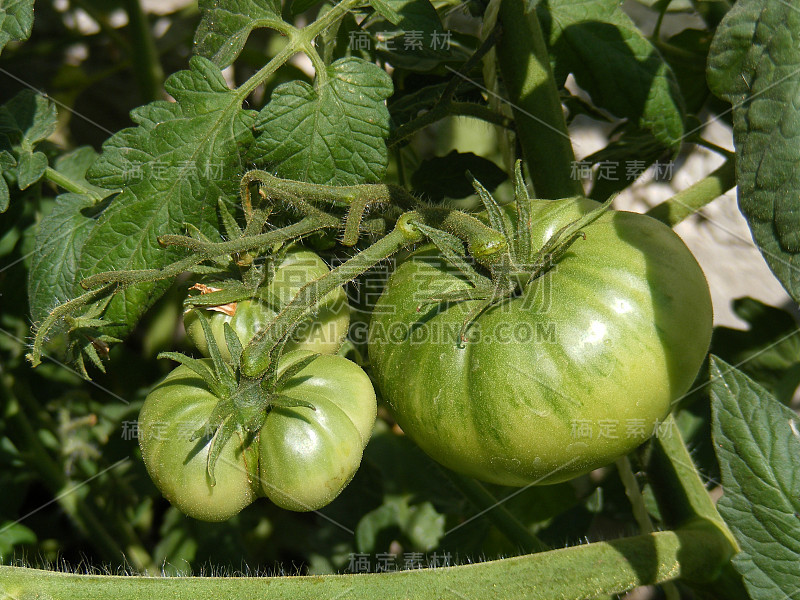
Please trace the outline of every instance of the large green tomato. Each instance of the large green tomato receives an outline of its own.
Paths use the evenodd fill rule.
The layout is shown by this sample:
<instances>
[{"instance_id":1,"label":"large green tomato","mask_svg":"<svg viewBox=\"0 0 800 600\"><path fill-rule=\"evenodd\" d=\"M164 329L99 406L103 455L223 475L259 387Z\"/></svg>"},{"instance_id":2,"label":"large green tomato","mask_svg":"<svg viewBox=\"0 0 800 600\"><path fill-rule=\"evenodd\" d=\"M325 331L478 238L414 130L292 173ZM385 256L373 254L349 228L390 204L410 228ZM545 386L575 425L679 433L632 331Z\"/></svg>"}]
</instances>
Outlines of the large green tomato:
<instances>
[{"instance_id":1,"label":"large green tomato","mask_svg":"<svg viewBox=\"0 0 800 600\"><path fill-rule=\"evenodd\" d=\"M276 266L274 277L267 285L267 292L278 300L271 306L259 300L247 300L223 307L214 307L206 310L214 337L224 359L231 360L224 334L224 323L228 321L244 346L274 319L276 312L289 302L303 285L328 273L329 269L325 262L314 252L295 246L287 251L283 259ZM293 337L285 347L285 351L303 349L323 354L333 354L339 349L347 333L349 324L349 307L344 289L340 288L325 296L312 316L295 330ZM209 356L208 345L201 325L197 316L198 309L191 309L184 314L184 323L188 338L204 356Z\"/></svg>"},{"instance_id":2,"label":"large green tomato","mask_svg":"<svg viewBox=\"0 0 800 600\"><path fill-rule=\"evenodd\" d=\"M139 418L139 440L145 465L151 477L166 498L187 515L204 521L222 521L234 516L258 496L266 496L281 507L298 511L316 510L330 503L350 481L358 468L376 418L376 398L370 379L360 367L343 357L320 355L291 378L281 391L284 395L310 403L316 408L273 408L258 433L246 439L235 436L225 445L215 467L216 485L212 486L206 469L210 436L191 442L189 437L205 424L218 400L201 378L185 365L177 367L153 389L146 399ZM279 373L312 353L298 350L283 355L279 364Z\"/></svg>"},{"instance_id":3,"label":"large green tomato","mask_svg":"<svg viewBox=\"0 0 800 600\"><path fill-rule=\"evenodd\" d=\"M485 311L470 327L467 344L458 344L458 333L474 301L428 304L425 299L472 286L431 249L419 251L397 268L375 308L370 327L369 353L380 389L398 423L430 456L452 469L489 482L515 486L563 481L616 460L649 438L669 412L672 403L689 389L709 347L713 314L707 282L691 252L669 227L642 214L609 211L583 230L586 239L577 238L554 266L510 299ZM555 231L599 206L589 199L532 202L533 246L540 249Z\"/></svg>"}]
</instances>

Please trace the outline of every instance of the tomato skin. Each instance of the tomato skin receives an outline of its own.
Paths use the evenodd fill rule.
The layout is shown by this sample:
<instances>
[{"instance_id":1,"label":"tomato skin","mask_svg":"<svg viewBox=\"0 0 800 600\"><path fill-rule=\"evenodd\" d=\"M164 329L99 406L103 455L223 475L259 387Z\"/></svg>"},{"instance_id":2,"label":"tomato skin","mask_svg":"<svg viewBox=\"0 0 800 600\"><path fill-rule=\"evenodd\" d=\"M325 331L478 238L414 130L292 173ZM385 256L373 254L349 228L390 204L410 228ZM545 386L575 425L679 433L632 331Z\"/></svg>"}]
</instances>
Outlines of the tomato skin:
<instances>
[{"instance_id":1,"label":"tomato skin","mask_svg":"<svg viewBox=\"0 0 800 600\"><path fill-rule=\"evenodd\" d=\"M278 305L273 307L257 299L237 302L233 316L213 309L205 309L214 336L224 360L230 361L230 353L224 335L224 323L228 322L237 334L243 346L272 321L278 310L290 301L304 284L329 272L329 268L317 253L295 246L288 250L282 261L278 264L273 279L265 286L277 296ZM323 299L311 320L301 324L285 347L285 351L301 349L324 354L333 354L339 349L347 333L349 324L349 307L344 289L340 288L329 294ZM197 315L198 308L187 311L184 315L184 325L188 338L203 356L209 356L208 345Z\"/></svg>"},{"instance_id":2,"label":"tomato skin","mask_svg":"<svg viewBox=\"0 0 800 600\"><path fill-rule=\"evenodd\" d=\"M316 410L303 407L272 409L261 429L259 470L262 493L283 508L296 511L316 510L330 503L350 481L359 467L364 449L370 437L377 411L375 393L369 378L361 368L343 357L321 355L294 377L282 391L285 395L312 403ZM311 353L303 350L284 355L279 367L279 373Z\"/></svg>"},{"instance_id":3,"label":"tomato skin","mask_svg":"<svg viewBox=\"0 0 800 600\"><path fill-rule=\"evenodd\" d=\"M468 282L433 251L421 250L397 268L375 308L370 327L369 353L378 384L400 426L431 456L449 468L489 482L516 486L564 481L611 462L644 442L668 413L672 402L688 390L709 347L712 322L711 302L706 280L693 255L670 228L644 215L610 211L583 229L587 239L577 239L554 267L529 285L522 294L484 312L469 330L475 339L458 348L457 334L474 301L422 306L424 299L446 291L470 288ZM539 249L553 233L599 205L589 199L568 199L532 203L533 245Z\"/></svg>"},{"instance_id":4,"label":"tomato skin","mask_svg":"<svg viewBox=\"0 0 800 600\"><path fill-rule=\"evenodd\" d=\"M189 436L204 425L218 401L202 379L186 366L178 366L147 395L139 418L139 440L145 465L156 486L171 503L188 516L205 521L224 521L235 515L261 495L266 496L279 506L294 511L316 510L330 503L351 480L358 468L375 421L377 409L375 393L369 378L359 366L340 356L320 355L292 378L280 392L286 396L312 403L316 410L304 407L271 409L257 435L244 440L237 434L226 443L215 466L216 485L212 486L207 473L207 458L210 446L209 436L190 443ZM279 365L279 374L298 361L312 354L302 349L282 355ZM211 368L211 360L202 359Z\"/></svg>"},{"instance_id":5,"label":"tomato skin","mask_svg":"<svg viewBox=\"0 0 800 600\"><path fill-rule=\"evenodd\" d=\"M163 495L184 514L203 521L224 521L235 515L256 498L253 482L259 456L249 444L244 449L241 437L235 435L224 447L215 467L216 485L212 486L207 473L207 458L210 445L208 435L192 442L188 439L194 432L204 426L218 400L199 376L186 366L177 367L155 386L146 399L139 416L139 441L144 462L150 476Z\"/></svg>"}]
</instances>

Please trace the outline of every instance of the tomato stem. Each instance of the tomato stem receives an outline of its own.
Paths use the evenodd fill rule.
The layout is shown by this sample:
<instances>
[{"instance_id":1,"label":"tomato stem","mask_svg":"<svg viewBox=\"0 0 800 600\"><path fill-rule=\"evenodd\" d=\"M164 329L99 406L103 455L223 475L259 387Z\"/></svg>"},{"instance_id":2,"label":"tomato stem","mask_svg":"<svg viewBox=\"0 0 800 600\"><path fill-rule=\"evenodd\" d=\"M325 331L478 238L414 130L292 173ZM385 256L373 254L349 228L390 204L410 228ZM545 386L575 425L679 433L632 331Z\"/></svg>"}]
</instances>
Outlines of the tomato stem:
<instances>
[{"instance_id":1,"label":"tomato stem","mask_svg":"<svg viewBox=\"0 0 800 600\"><path fill-rule=\"evenodd\" d=\"M517 545L525 553L548 551L550 547L533 534L510 512L479 482L473 478L467 477L446 469L441 469L459 490L480 512L479 514L485 514L492 522L509 540Z\"/></svg>"},{"instance_id":2,"label":"tomato stem","mask_svg":"<svg viewBox=\"0 0 800 600\"><path fill-rule=\"evenodd\" d=\"M735 170L735 158L730 158L718 168L706 177L649 210L646 214L663 222L671 227L673 227L731 189L736 185Z\"/></svg>"},{"instance_id":3,"label":"tomato stem","mask_svg":"<svg viewBox=\"0 0 800 600\"><path fill-rule=\"evenodd\" d=\"M599 594L621 593L638 586L656 584L681 578L693 581L707 581L727 556L717 530L697 527L630 537L607 542L598 542L501 560L435 569L417 569L393 573L283 577L152 577L80 575L0 565L0 588L11 597L49 597L66 600L113 597L117 600L134 600L157 597L161 600L188 598L207 600L265 597L276 599L314 598L320 600L348 597L353 599L394 598L420 599L451 596L455 591L471 597L483 597L489 589L495 597L540 599L595 597Z\"/></svg>"},{"instance_id":4,"label":"tomato stem","mask_svg":"<svg viewBox=\"0 0 800 600\"><path fill-rule=\"evenodd\" d=\"M410 224L417 213L407 213L398 222L393 231L322 277L311 281L302 287L291 301L285 306L268 327L255 336L244 350L242 357L242 373L249 377L259 377L268 371L272 362L278 358L273 352L277 345L290 334L312 308L325 296L368 270L368 269L391 256L399 250L422 240L423 235Z\"/></svg>"},{"instance_id":5,"label":"tomato stem","mask_svg":"<svg viewBox=\"0 0 800 600\"><path fill-rule=\"evenodd\" d=\"M538 18L533 4L512 0L501 0L498 17L502 30L497 46L497 57L514 116L517 134L532 179L536 198L554 199L584 194L581 183L571 175L575 159L562 108L559 94L550 64L550 58Z\"/></svg>"}]
</instances>

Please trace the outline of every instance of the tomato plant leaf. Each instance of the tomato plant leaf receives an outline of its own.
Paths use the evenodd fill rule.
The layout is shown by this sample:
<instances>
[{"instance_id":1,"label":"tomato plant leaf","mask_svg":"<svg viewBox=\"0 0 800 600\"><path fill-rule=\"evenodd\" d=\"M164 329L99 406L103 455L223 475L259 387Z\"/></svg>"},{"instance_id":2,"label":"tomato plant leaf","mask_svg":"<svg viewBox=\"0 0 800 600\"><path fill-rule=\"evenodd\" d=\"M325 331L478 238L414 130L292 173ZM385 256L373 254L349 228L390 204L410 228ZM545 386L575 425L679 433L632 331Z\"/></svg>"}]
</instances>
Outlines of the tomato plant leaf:
<instances>
[{"instance_id":1,"label":"tomato plant leaf","mask_svg":"<svg viewBox=\"0 0 800 600\"><path fill-rule=\"evenodd\" d=\"M468 170L488 191L493 191L501 183L507 179L507 175L494 162L470 152L464 154L454 150L443 157L436 157L423 161L411 177L411 182L415 191L425 194L430 200L438 201L446 197L457 199L466 197L475 193L471 181L467 175Z\"/></svg>"},{"instance_id":2,"label":"tomato plant leaf","mask_svg":"<svg viewBox=\"0 0 800 600\"><path fill-rule=\"evenodd\" d=\"M12 155L16 155L16 178L19 189L23 191L42 177L48 165L48 160L44 154L34 150L36 144L52 134L56 127L56 106L47 98L30 90L24 90L0 107L0 132L9 143L3 142L2 147L7 145ZM11 166L7 159L4 165L4 170ZM3 203L0 199L0 209Z\"/></svg>"},{"instance_id":3,"label":"tomato plant leaf","mask_svg":"<svg viewBox=\"0 0 800 600\"><path fill-rule=\"evenodd\" d=\"M388 156L385 141L389 131L389 115L384 102L393 92L392 80L383 69L362 59L352 57L338 60L328 67L317 88L299 80L276 87L269 103L261 110L256 121L256 128L259 132L251 154L256 163L269 165L280 177L322 184L348 185L380 181L387 167Z\"/></svg>"},{"instance_id":4,"label":"tomato plant leaf","mask_svg":"<svg viewBox=\"0 0 800 600\"><path fill-rule=\"evenodd\" d=\"M44 153L38 152L24 152L20 153L17 172L17 183L20 190L26 189L31 185L35 183L43 176L48 164L48 160Z\"/></svg>"},{"instance_id":5,"label":"tomato plant leaf","mask_svg":"<svg viewBox=\"0 0 800 600\"><path fill-rule=\"evenodd\" d=\"M32 151L36 143L49 137L56 130L56 109L54 104L44 96L31 90L22 90L10 100L0 107L0 132L5 133L10 140L14 150Z\"/></svg>"},{"instance_id":6,"label":"tomato plant leaf","mask_svg":"<svg viewBox=\"0 0 800 600\"><path fill-rule=\"evenodd\" d=\"M642 129L649 130L657 140L667 147L678 148L684 135L683 120L684 103L674 74L653 44L641 33L616 0L590 0L576 3L570 0L537 0L537 12L550 50L556 81L562 86L569 72L573 74L578 84L589 93L594 104L619 117L628 119ZM624 84L619 78L625 74Z\"/></svg>"},{"instance_id":7,"label":"tomato plant leaf","mask_svg":"<svg viewBox=\"0 0 800 600\"><path fill-rule=\"evenodd\" d=\"M797 558L800 548L800 421L797 414L774 399L766 390L742 373L722 360L712 356L710 367L714 438L721 470L724 495L718 504L719 511L733 531L743 550L733 558L733 564L743 577L751 597L755 600L789 597L800 589L800 572L797 568Z\"/></svg>"},{"instance_id":8,"label":"tomato plant leaf","mask_svg":"<svg viewBox=\"0 0 800 600\"><path fill-rule=\"evenodd\" d=\"M177 102L157 101L136 109L130 114L138 126L121 130L104 143L102 153L87 174L89 181L106 189L123 189L102 214L85 245L80 262L80 272L83 277L103 271L126 269L159 268L174 260L175 252L161 248L156 240L159 235L176 232L186 223L196 226L212 237L218 237L216 209L219 198L236 197L239 176L245 171L239 150L251 142L253 114L242 109L240 97L228 88L218 68L205 58L192 57L189 70L178 72L166 80L165 88ZM170 283L160 282L156 284L140 284L124 289L111 300L104 318L119 325L118 334L125 334Z\"/></svg>"},{"instance_id":9,"label":"tomato plant leaf","mask_svg":"<svg viewBox=\"0 0 800 600\"><path fill-rule=\"evenodd\" d=\"M740 298L733 301L732 306L735 313L749 324L748 330L742 330L723 327L714 328L711 345L711 352L729 363L738 365L739 369L762 385L782 403L789 405L800 382L800 330L793 316L784 310L764 304L752 298Z\"/></svg>"},{"instance_id":10,"label":"tomato plant leaf","mask_svg":"<svg viewBox=\"0 0 800 600\"><path fill-rule=\"evenodd\" d=\"M710 94L705 73L705 66L707 62L712 36L708 31L690 28L684 30L669 38L666 44L659 45L659 49L672 69L682 93L686 106L687 114L697 114L702 108Z\"/></svg>"},{"instance_id":11,"label":"tomato plant leaf","mask_svg":"<svg viewBox=\"0 0 800 600\"><path fill-rule=\"evenodd\" d=\"M55 306L74 297L76 291L76 276L81 249L96 221L85 212L94 205L94 199L82 194L66 193L57 197L52 211L43 218L37 227L34 251L32 255L28 281L28 294L32 321L36 323L44 319Z\"/></svg>"},{"instance_id":12,"label":"tomato plant leaf","mask_svg":"<svg viewBox=\"0 0 800 600\"><path fill-rule=\"evenodd\" d=\"M252 30L259 28L280 26L282 22L280 0L233 0L222 3L217 0L201 0L199 3L202 19L195 33L194 46L195 53L208 58L221 68L229 66L241 52Z\"/></svg>"},{"instance_id":13,"label":"tomato plant leaf","mask_svg":"<svg viewBox=\"0 0 800 600\"><path fill-rule=\"evenodd\" d=\"M368 25L367 29L376 39L376 50L387 57L393 66L418 71L427 71L449 56L453 35L451 31L446 31L436 10L429 0L371 0L371 5L383 18Z\"/></svg>"},{"instance_id":14,"label":"tomato plant leaf","mask_svg":"<svg viewBox=\"0 0 800 600\"><path fill-rule=\"evenodd\" d=\"M5 178L2 173L16 166L16 161L13 155L7 150L2 148L10 147L8 140L3 134L0 134L0 214L4 212L8 209L10 197L10 192Z\"/></svg>"},{"instance_id":15,"label":"tomato plant leaf","mask_svg":"<svg viewBox=\"0 0 800 600\"><path fill-rule=\"evenodd\" d=\"M359 522L355 531L357 548L362 552L368 552L373 551L380 547L378 542L380 533L386 529L397 528L406 537L414 549L420 551L427 551L436 548L444 534L445 517L437 511L429 501L418 504L410 504L409 496L401 496L387 495L382 505L364 516Z\"/></svg>"},{"instance_id":16,"label":"tomato plant leaf","mask_svg":"<svg viewBox=\"0 0 800 600\"><path fill-rule=\"evenodd\" d=\"M34 13L33 14L34 0L7 0L0 5L0 53L10 41L22 41L27 40L30 35L33 23Z\"/></svg>"},{"instance_id":17,"label":"tomato plant leaf","mask_svg":"<svg viewBox=\"0 0 800 600\"><path fill-rule=\"evenodd\" d=\"M86 178L86 173L98 157L98 153L90 146L82 146L63 154L54 160L53 168L57 171L65 175L71 180L90 190L99 198L103 198L109 195L110 191L100 187L92 185Z\"/></svg>"},{"instance_id":18,"label":"tomato plant leaf","mask_svg":"<svg viewBox=\"0 0 800 600\"><path fill-rule=\"evenodd\" d=\"M796 301L800 301L800 229L797 225L800 214L800 171L800 138L797 134L800 118L795 102L797 82L800 77L800 14L794 6L777 2L749 0L737 3L720 24L712 43L708 66L708 80L714 94L732 104L739 206L749 224L753 237L773 272Z\"/></svg>"}]
</instances>

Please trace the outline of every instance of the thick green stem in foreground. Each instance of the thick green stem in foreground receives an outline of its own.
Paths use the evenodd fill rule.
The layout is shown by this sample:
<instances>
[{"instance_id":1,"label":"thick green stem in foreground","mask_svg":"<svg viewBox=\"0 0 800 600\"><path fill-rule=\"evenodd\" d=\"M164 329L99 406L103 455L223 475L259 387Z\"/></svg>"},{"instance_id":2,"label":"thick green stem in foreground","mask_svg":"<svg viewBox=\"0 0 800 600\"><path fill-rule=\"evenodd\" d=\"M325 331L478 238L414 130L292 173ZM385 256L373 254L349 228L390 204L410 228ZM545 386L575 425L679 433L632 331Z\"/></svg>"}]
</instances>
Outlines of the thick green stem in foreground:
<instances>
[{"instance_id":1,"label":"thick green stem in foreground","mask_svg":"<svg viewBox=\"0 0 800 600\"><path fill-rule=\"evenodd\" d=\"M601 594L620 593L641 585L655 584L680 578L699 582L706 581L728 558L728 544L715 528L693 528L595 543L496 561L447 568L414 570L394 573L269 578L199 578L193 577L157 578L74 575L0 566L0 589L11 598L36 597L58 600L95 600L99 598L111 598L115 600L172 599L208 600L257 598L303 600L332 600L336 598L367 599L496 598L558 600L594 598Z\"/></svg>"},{"instance_id":2,"label":"thick green stem in foreground","mask_svg":"<svg viewBox=\"0 0 800 600\"><path fill-rule=\"evenodd\" d=\"M514 116L518 138L534 185L535 197L545 199L554 199L584 194L581 183L572 177L572 169L575 158L564 118L559 95L551 69L549 56L535 9L525 7L528 3L517 0L503 0L500 5L498 19L502 29L497 46L497 57Z\"/></svg>"},{"instance_id":3,"label":"thick green stem in foreground","mask_svg":"<svg viewBox=\"0 0 800 600\"><path fill-rule=\"evenodd\" d=\"M663 222L672 227L684 220L718 197L725 193L736 185L735 174L735 159L729 159L718 168L706 177L649 210L646 214Z\"/></svg>"}]
</instances>

